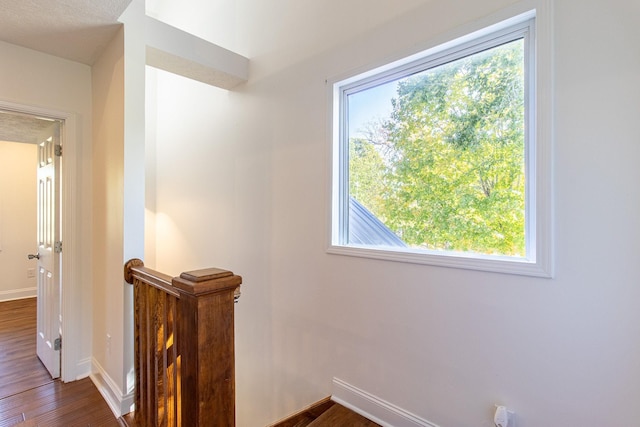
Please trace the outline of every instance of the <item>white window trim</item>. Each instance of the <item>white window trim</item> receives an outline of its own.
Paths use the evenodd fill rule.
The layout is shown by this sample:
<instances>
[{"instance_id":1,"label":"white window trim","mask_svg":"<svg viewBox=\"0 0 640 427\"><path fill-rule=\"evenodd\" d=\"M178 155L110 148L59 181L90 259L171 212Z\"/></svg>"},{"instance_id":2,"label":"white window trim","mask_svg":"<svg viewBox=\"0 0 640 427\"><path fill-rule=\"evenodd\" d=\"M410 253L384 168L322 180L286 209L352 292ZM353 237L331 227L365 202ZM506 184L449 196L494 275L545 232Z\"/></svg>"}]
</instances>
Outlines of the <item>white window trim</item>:
<instances>
[{"instance_id":1,"label":"white window trim","mask_svg":"<svg viewBox=\"0 0 640 427\"><path fill-rule=\"evenodd\" d=\"M515 14L509 17L495 15L493 22L476 23L477 28L462 30L453 40L391 63L358 74L340 78L328 79L330 141L331 153L331 175L328 253L393 261L548 278L553 277L552 210L552 173L551 164L553 104L552 88L551 8L547 0L543 0L537 9ZM529 38L530 44L528 61L533 61L534 67L528 67L529 73L525 84L529 86L525 93L535 93L534 100L524 99L531 111L527 118L528 138L534 140L535 144L526 144L527 167L532 169L527 173L527 216L530 212L529 206L535 207L535 215L527 218L527 258L521 258L446 251L429 251L407 248L394 248L366 247L344 244L340 240L344 234L340 227L344 227L345 222L340 220L345 202L340 197L348 197L348 192L342 191L347 183L341 181L349 162L342 161L344 146L342 142L339 113L345 110L340 108L341 92L355 82L362 87L374 80L379 83L381 77L392 79L393 74L413 68L417 62L424 64L428 55L430 61L456 50L465 50L464 45L471 41L475 44L487 42L526 24L531 21Z\"/></svg>"}]
</instances>

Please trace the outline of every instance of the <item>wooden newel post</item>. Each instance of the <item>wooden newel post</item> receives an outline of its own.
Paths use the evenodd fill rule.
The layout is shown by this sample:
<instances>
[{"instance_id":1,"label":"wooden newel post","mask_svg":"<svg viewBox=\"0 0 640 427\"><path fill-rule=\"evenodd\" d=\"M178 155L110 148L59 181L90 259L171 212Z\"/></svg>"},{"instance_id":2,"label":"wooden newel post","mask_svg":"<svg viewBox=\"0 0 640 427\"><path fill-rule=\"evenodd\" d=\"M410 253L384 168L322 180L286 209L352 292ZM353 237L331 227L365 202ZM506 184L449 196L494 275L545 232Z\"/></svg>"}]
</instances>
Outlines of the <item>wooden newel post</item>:
<instances>
[{"instance_id":1,"label":"wooden newel post","mask_svg":"<svg viewBox=\"0 0 640 427\"><path fill-rule=\"evenodd\" d=\"M212 268L183 273L171 281L180 294L177 311L179 321L177 327L178 351L180 355L181 385L181 417L183 426L213 426L228 427L235 426L235 373L234 338L234 293L241 283L243 279L229 271Z\"/></svg>"},{"instance_id":2,"label":"wooden newel post","mask_svg":"<svg viewBox=\"0 0 640 427\"><path fill-rule=\"evenodd\" d=\"M154 426L195 427L235 427L234 303L243 278L228 271L215 268L186 272L174 278L145 267L142 261L134 259L126 263L124 271L125 280L134 285L135 314L136 425L141 427Z\"/></svg>"}]
</instances>

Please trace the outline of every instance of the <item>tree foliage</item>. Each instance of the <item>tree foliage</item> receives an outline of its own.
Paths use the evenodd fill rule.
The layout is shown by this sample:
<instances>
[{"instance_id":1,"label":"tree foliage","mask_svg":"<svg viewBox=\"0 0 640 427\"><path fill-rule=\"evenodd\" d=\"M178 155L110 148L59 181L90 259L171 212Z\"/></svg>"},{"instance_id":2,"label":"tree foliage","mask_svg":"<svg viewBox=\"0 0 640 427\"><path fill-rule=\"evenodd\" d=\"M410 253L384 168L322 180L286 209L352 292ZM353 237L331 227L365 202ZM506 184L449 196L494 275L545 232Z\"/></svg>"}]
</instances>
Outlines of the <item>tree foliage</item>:
<instances>
[{"instance_id":1,"label":"tree foliage","mask_svg":"<svg viewBox=\"0 0 640 427\"><path fill-rule=\"evenodd\" d=\"M350 162L349 175L349 195L359 201L366 201L368 209L378 216L385 223L384 211L384 185L386 170L383 159L373 144L362 138L355 138L350 141L349 152L349 158L358 160Z\"/></svg>"},{"instance_id":2,"label":"tree foliage","mask_svg":"<svg viewBox=\"0 0 640 427\"><path fill-rule=\"evenodd\" d=\"M366 138L350 140L350 194L367 207L410 246L439 250L469 251L481 253L523 256L525 251L524 81L523 43L516 41L454 61L406 78L397 82L397 95L392 101L393 110L389 119L384 121Z\"/></svg>"}]
</instances>

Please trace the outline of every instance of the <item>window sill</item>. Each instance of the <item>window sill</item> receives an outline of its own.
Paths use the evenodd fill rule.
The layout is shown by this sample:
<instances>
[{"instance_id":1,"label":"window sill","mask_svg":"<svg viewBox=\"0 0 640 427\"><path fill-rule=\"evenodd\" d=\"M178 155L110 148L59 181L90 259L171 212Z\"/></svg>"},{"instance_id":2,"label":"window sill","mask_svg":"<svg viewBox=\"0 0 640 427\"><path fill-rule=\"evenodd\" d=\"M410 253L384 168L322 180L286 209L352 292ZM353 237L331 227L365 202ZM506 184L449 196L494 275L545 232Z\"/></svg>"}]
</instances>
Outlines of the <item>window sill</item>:
<instances>
[{"instance_id":1,"label":"window sill","mask_svg":"<svg viewBox=\"0 0 640 427\"><path fill-rule=\"evenodd\" d=\"M432 252L420 250L386 248L382 249L358 246L344 246L330 245L326 251L331 254L351 256L390 261L437 266L442 267L482 271L545 278L551 278L552 276L547 265L524 258L507 257L451 252Z\"/></svg>"}]
</instances>

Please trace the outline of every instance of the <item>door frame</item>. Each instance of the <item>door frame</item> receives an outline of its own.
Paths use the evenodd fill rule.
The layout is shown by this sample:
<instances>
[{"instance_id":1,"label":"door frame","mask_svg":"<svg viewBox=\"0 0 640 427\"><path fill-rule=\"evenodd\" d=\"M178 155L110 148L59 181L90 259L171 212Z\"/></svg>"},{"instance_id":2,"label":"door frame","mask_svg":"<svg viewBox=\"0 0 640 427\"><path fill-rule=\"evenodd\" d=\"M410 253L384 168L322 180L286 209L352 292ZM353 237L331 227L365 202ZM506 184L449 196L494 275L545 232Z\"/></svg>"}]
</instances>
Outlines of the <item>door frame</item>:
<instances>
[{"instance_id":1,"label":"door frame","mask_svg":"<svg viewBox=\"0 0 640 427\"><path fill-rule=\"evenodd\" d=\"M68 382L87 376L90 372L90 361L81 360L81 352L83 338L79 327L82 323L80 308L83 304L80 283L81 276L80 269L83 263L78 257L82 252L78 249L82 246L81 231L78 221L81 217L77 185L77 176L81 166L79 162L78 125L78 118L75 113L52 108L33 106L0 100L0 109L11 112L58 120L62 121L61 142L63 153L61 160L60 183L60 189L62 193L60 211L61 239L63 246L61 269L60 273L62 297L60 311L62 318L61 325L63 333L63 344L61 358L61 381ZM84 322L92 320L86 318Z\"/></svg>"}]
</instances>

